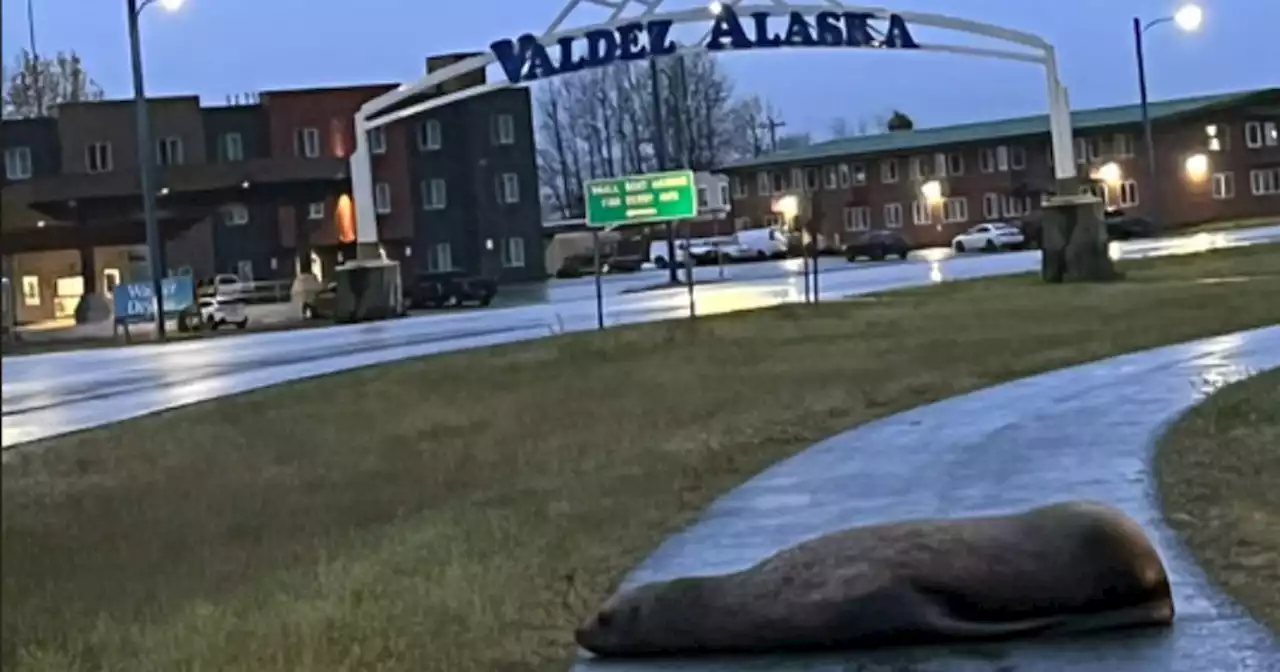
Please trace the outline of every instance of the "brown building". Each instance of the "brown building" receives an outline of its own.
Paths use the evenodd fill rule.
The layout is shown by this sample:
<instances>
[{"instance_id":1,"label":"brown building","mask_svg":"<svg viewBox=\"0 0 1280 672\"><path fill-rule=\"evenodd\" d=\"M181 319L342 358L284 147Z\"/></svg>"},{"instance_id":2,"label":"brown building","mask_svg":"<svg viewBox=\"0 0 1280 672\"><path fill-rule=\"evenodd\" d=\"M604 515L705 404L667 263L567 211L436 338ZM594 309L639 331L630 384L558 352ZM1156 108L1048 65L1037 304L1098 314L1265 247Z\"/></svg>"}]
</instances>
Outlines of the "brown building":
<instances>
[{"instance_id":1,"label":"brown building","mask_svg":"<svg viewBox=\"0 0 1280 672\"><path fill-rule=\"evenodd\" d=\"M899 229L917 245L946 245L955 234L986 220L1018 220L1034 223L1040 213L1042 198L1054 185L1047 115L937 128L921 129L839 139L737 163L724 169L732 178L734 229L782 224L771 205L782 192L806 194L819 229L829 246L838 247L841 239L867 229ZM1152 193L1142 135L1141 110L1137 105L1079 111L1072 114L1081 191L1093 190L1111 208L1159 220L1174 228L1215 220L1280 215L1280 89L1274 88L1151 103L1159 192L1158 200ZM934 180L940 182L946 200L932 206L921 197L921 185Z\"/></svg>"},{"instance_id":2,"label":"brown building","mask_svg":"<svg viewBox=\"0 0 1280 672\"><path fill-rule=\"evenodd\" d=\"M148 100L155 154L139 158L133 101L105 101L62 105L53 118L5 120L0 128L5 160L2 216L4 273L15 286L17 320L24 322L71 317L83 295L110 294L117 284L149 278L139 182L139 159L156 162L157 217L165 240L163 261L169 274L189 274L199 278L227 272L248 280L288 280L307 270L324 276L355 251L355 227L347 160L355 145L353 117L363 103L396 84L264 92L247 101L204 107L194 95ZM386 256L401 261L403 273L461 267L509 282L545 278L530 99L526 88L513 88L484 94L392 123L371 133L379 238ZM432 59L429 69L449 63Z\"/></svg>"}]
</instances>

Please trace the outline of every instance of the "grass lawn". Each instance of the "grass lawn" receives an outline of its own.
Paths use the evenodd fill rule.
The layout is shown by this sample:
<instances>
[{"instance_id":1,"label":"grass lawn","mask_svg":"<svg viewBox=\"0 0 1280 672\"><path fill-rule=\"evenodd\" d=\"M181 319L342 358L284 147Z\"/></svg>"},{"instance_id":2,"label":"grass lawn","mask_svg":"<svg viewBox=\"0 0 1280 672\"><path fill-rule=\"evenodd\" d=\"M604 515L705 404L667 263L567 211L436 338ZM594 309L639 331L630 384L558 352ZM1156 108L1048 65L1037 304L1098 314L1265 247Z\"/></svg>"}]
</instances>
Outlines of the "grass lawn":
<instances>
[{"instance_id":1,"label":"grass lawn","mask_svg":"<svg viewBox=\"0 0 1280 672\"><path fill-rule=\"evenodd\" d=\"M8 669L207 670L561 670L572 654L571 627L638 561L719 495L770 464L834 433L884 415L1011 379L1133 350L1280 322L1280 245L1121 264L1130 278L1112 285L1048 286L1029 276L958 283L815 307L798 306L577 334L370 368L257 391L47 441L3 466L3 666Z\"/></svg>"},{"instance_id":2,"label":"grass lawn","mask_svg":"<svg viewBox=\"0 0 1280 672\"><path fill-rule=\"evenodd\" d=\"M1157 462L1157 474L1163 503L1170 522L1192 550L1201 566L1231 595L1274 632L1280 635L1280 369L1223 388L1176 423L1160 444Z\"/></svg>"}]
</instances>

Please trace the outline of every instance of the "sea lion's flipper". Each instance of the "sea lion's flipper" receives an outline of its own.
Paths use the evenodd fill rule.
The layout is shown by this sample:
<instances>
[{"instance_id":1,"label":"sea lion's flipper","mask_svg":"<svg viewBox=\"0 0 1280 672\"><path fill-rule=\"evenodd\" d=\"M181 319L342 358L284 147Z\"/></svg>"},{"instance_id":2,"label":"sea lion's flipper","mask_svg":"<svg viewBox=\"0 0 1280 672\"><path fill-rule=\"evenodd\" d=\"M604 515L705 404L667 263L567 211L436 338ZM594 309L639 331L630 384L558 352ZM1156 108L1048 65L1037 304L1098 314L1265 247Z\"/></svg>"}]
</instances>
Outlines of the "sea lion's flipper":
<instances>
[{"instance_id":1,"label":"sea lion's flipper","mask_svg":"<svg viewBox=\"0 0 1280 672\"><path fill-rule=\"evenodd\" d=\"M926 616L926 622L937 631L952 637L967 639L999 638L1044 633L1067 634L1153 625L1163 625L1171 622L1173 611L1171 602L1166 600L1147 603L1090 614L1071 614L1067 613L1005 621L975 621L957 616L948 607L945 600L921 592L919 598L923 604L921 613Z\"/></svg>"}]
</instances>

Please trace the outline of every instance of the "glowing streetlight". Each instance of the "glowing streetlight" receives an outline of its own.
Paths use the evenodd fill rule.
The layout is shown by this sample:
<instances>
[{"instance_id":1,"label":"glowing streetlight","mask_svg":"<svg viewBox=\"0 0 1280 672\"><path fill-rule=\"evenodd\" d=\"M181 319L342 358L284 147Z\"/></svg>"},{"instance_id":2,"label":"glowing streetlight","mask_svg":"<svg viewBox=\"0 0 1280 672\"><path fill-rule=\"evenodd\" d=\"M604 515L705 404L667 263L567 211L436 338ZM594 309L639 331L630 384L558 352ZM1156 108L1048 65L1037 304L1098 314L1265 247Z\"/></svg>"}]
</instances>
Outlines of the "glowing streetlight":
<instances>
[{"instance_id":1,"label":"glowing streetlight","mask_svg":"<svg viewBox=\"0 0 1280 672\"><path fill-rule=\"evenodd\" d=\"M1123 180L1123 172L1119 164L1113 161L1105 164L1096 170L1093 177L1110 185L1117 185Z\"/></svg>"},{"instance_id":2,"label":"glowing streetlight","mask_svg":"<svg viewBox=\"0 0 1280 672\"><path fill-rule=\"evenodd\" d=\"M932 205L943 201L942 186L938 180L932 180L921 185L921 193L928 203Z\"/></svg>"},{"instance_id":3,"label":"glowing streetlight","mask_svg":"<svg viewBox=\"0 0 1280 672\"><path fill-rule=\"evenodd\" d=\"M1184 31L1191 32L1198 30L1202 24L1204 15L1202 8L1192 2L1180 7L1173 17L1173 21Z\"/></svg>"},{"instance_id":4,"label":"glowing streetlight","mask_svg":"<svg viewBox=\"0 0 1280 672\"><path fill-rule=\"evenodd\" d=\"M1209 171L1209 157L1203 153L1198 153L1188 157L1185 162L1185 169L1188 177L1195 181L1201 181L1205 178Z\"/></svg>"},{"instance_id":5,"label":"glowing streetlight","mask_svg":"<svg viewBox=\"0 0 1280 672\"><path fill-rule=\"evenodd\" d=\"M798 212L798 201L795 195L786 195L775 200L772 205L773 212L781 214L787 222L789 229L791 224Z\"/></svg>"}]
</instances>

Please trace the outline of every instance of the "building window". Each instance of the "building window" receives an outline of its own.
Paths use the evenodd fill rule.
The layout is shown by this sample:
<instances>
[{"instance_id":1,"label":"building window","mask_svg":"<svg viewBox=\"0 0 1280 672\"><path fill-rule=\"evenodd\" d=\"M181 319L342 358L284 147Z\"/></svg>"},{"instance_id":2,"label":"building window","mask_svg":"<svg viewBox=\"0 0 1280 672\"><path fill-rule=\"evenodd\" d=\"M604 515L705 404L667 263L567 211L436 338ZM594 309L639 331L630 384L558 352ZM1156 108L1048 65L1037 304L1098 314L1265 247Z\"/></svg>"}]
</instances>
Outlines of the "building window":
<instances>
[{"instance_id":1,"label":"building window","mask_svg":"<svg viewBox=\"0 0 1280 672\"><path fill-rule=\"evenodd\" d=\"M423 210L437 210L444 209L447 203L446 184L445 179L433 178L435 179L426 180L421 183L421 187L423 206Z\"/></svg>"},{"instance_id":2,"label":"building window","mask_svg":"<svg viewBox=\"0 0 1280 672\"><path fill-rule=\"evenodd\" d=\"M957 153L948 153L946 158L947 166L947 174L951 176L958 176L964 174L965 167L963 154Z\"/></svg>"},{"instance_id":3,"label":"building window","mask_svg":"<svg viewBox=\"0 0 1280 672\"><path fill-rule=\"evenodd\" d=\"M910 163L912 177L916 179L925 179L930 177L929 162L931 157L925 156L916 156L911 158Z\"/></svg>"},{"instance_id":4,"label":"building window","mask_svg":"<svg viewBox=\"0 0 1280 672\"><path fill-rule=\"evenodd\" d=\"M779 171L772 172L772 193L784 193L787 189L787 184L782 173Z\"/></svg>"},{"instance_id":5,"label":"building window","mask_svg":"<svg viewBox=\"0 0 1280 672\"><path fill-rule=\"evenodd\" d=\"M918 199L912 202L913 220L914 224L919 225L927 225L931 223L931 208L929 202L923 199Z\"/></svg>"},{"instance_id":6,"label":"building window","mask_svg":"<svg viewBox=\"0 0 1280 672\"><path fill-rule=\"evenodd\" d=\"M308 219L313 220L323 219L325 215L325 205L324 201L317 201L309 204L308 211Z\"/></svg>"},{"instance_id":7,"label":"building window","mask_svg":"<svg viewBox=\"0 0 1280 672\"><path fill-rule=\"evenodd\" d=\"M249 220L249 212L246 206L242 204L231 204L224 209L223 214L224 224L231 226L235 226L247 224Z\"/></svg>"},{"instance_id":8,"label":"building window","mask_svg":"<svg viewBox=\"0 0 1280 672\"><path fill-rule=\"evenodd\" d=\"M525 242L523 238L513 237L505 240L502 249L501 258L502 266L510 268L520 268L525 266Z\"/></svg>"},{"instance_id":9,"label":"building window","mask_svg":"<svg viewBox=\"0 0 1280 672\"><path fill-rule=\"evenodd\" d=\"M719 208L727 210L731 200L729 190L729 185L723 182L719 185L720 197L720 201Z\"/></svg>"},{"instance_id":10,"label":"building window","mask_svg":"<svg viewBox=\"0 0 1280 672\"><path fill-rule=\"evenodd\" d=\"M946 198L944 205L944 222L953 223L964 222L968 220L968 203L967 198L963 197Z\"/></svg>"},{"instance_id":11,"label":"building window","mask_svg":"<svg viewBox=\"0 0 1280 672\"><path fill-rule=\"evenodd\" d=\"M1030 197L1025 197L1005 196L1003 199L1003 208L1005 217L1019 217L1029 213L1031 208L1031 201Z\"/></svg>"},{"instance_id":12,"label":"building window","mask_svg":"<svg viewBox=\"0 0 1280 672\"><path fill-rule=\"evenodd\" d=\"M1219 172L1212 175L1212 194L1214 199L1219 200L1226 200L1234 198L1235 193L1234 180L1234 174L1231 172Z\"/></svg>"},{"instance_id":13,"label":"building window","mask_svg":"<svg viewBox=\"0 0 1280 672\"><path fill-rule=\"evenodd\" d=\"M181 138L175 137L166 137L157 141L157 152L156 157L157 165L164 166L174 166L183 164L183 144Z\"/></svg>"},{"instance_id":14,"label":"building window","mask_svg":"<svg viewBox=\"0 0 1280 672\"><path fill-rule=\"evenodd\" d=\"M513 115L504 113L495 115L493 125L493 144L498 145L512 145L515 141L515 124Z\"/></svg>"},{"instance_id":15,"label":"building window","mask_svg":"<svg viewBox=\"0 0 1280 672\"><path fill-rule=\"evenodd\" d=\"M1076 137L1074 141L1075 147L1075 159L1077 164L1086 164L1089 160L1088 154L1089 144L1085 138Z\"/></svg>"},{"instance_id":16,"label":"building window","mask_svg":"<svg viewBox=\"0 0 1280 672\"><path fill-rule=\"evenodd\" d=\"M36 307L41 305L41 297L39 277L32 275L28 275L21 278L21 283L24 306L31 307Z\"/></svg>"},{"instance_id":17,"label":"building window","mask_svg":"<svg viewBox=\"0 0 1280 672\"><path fill-rule=\"evenodd\" d=\"M1132 135L1124 133L1116 133L1113 140L1114 146L1114 153L1117 158L1130 158L1134 156L1134 141Z\"/></svg>"},{"instance_id":18,"label":"building window","mask_svg":"<svg viewBox=\"0 0 1280 672\"><path fill-rule=\"evenodd\" d=\"M385 154L387 149L386 142L386 136L385 127L380 126L370 130L368 133L368 140L370 153L377 155Z\"/></svg>"},{"instance_id":19,"label":"building window","mask_svg":"<svg viewBox=\"0 0 1280 672\"><path fill-rule=\"evenodd\" d=\"M1205 126L1205 132L1207 140L1206 145L1208 150L1214 152L1224 152L1230 150L1230 136L1229 129L1226 125L1218 124L1209 124Z\"/></svg>"},{"instance_id":20,"label":"building window","mask_svg":"<svg viewBox=\"0 0 1280 672\"><path fill-rule=\"evenodd\" d=\"M854 186L862 186L867 184L867 170L865 164L860 163L852 164L852 176Z\"/></svg>"},{"instance_id":21,"label":"building window","mask_svg":"<svg viewBox=\"0 0 1280 672\"><path fill-rule=\"evenodd\" d=\"M900 228L903 224L903 211L900 203L889 203L884 206L884 218L886 228Z\"/></svg>"},{"instance_id":22,"label":"building window","mask_svg":"<svg viewBox=\"0 0 1280 672\"><path fill-rule=\"evenodd\" d=\"M1009 165L1012 170L1022 170L1026 168L1026 161L1027 159L1025 146L1012 146L1008 148L1009 158Z\"/></svg>"},{"instance_id":23,"label":"building window","mask_svg":"<svg viewBox=\"0 0 1280 672\"><path fill-rule=\"evenodd\" d=\"M1139 204L1138 186L1136 180L1126 180L1120 183L1119 194L1119 205L1122 207L1133 207Z\"/></svg>"},{"instance_id":24,"label":"building window","mask_svg":"<svg viewBox=\"0 0 1280 672\"><path fill-rule=\"evenodd\" d=\"M300 128L295 131L295 155L299 157L310 158L320 158L321 152L320 135L318 129L311 127Z\"/></svg>"},{"instance_id":25,"label":"building window","mask_svg":"<svg viewBox=\"0 0 1280 672\"><path fill-rule=\"evenodd\" d=\"M97 142L89 144L86 148L86 170L90 173L99 173L110 172L113 168L113 156L111 143L107 142Z\"/></svg>"},{"instance_id":26,"label":"building window","mask_svg":"<svg viewBox=\"0 0 1280 672\"><path fill-rule=\"evenodd\" d=\"M996 171L996 152L995 148L984 148L980 151L979 158L979 163L980 171L984 173L991 173Z\"/></svg>"},{"instance_id":27,"label":"building window","mask_svg":"<svg viewBox=\"0 0 1280 672\"><path fill-rule=\"evenodd\" d=\"M1263 146L1263 130L1261 122L1252 121L1245 124L1245 140L1247 148L1259 148Z\"/></svg>"},{"instance_id":28,"label":"building window","mask_svg":"<svg viewBox=\"0 0 1280 672\"><path fill-rule=\"evenodd\" d=\"M441 125L439 121L435 119L429 119L422 122L418 127L418 148L425 151L430 151L439 150L442 145L442 136Z\"/></svg>"},{"instance_id":29,"label":"building window","mask_svg":"<svg viewBox=\"0 0 1280 672\"><path fill-rule=\"evenodd\" d=\"M897 159L886 159L881 161L881 177L883 183L895 183L899 181L899 165Z\"/></svg>"},{"instance_id":30,"label":"building window","mask_svg":"<svg viewBox=\"0 0 1280 672\"><path fill-rule=\"evenodd\" d=\"M852 206L844 208L844 227L846 231L866 231L870 229L871 223L871 210L869 206Z\"/></svg>"},{"instance_id":31,"label":"building window","mask_svg":"<svg viewBox=\"0 0 1280 672\"><path fill-rule=\"evenodd\" d=\"M519 183L519 176L515 173L504 173L499 176L499 180L497 185L498 191L498 202L506 204L512 204L520 202Z\"/></svg>"},{"instance_id":32,"label":"building window","mask_svg":"<svg viewBox=\"0 0 1280 672\"><path fill-rule=\"evenodd\" d=\"M389 183L385 182L379 182L374 185L374 201L376 214L386 214L390 213L392 208L391 201L391 191Z\"/></svg>"},{"instance_id":33,"label":"building window","mask_svg":"<svg viewBox=\"0 0 1280 672\"><path fill-rule=\"evenodd\" d=\"M706 209L709 205L708 200L708 190L706 186L698 186L696 189L696 200L699 211Z\"/></svg>"},{"instance_id":34,"label":"building window","mask_svg":"<svg viewBox=\"0 0 1280 672\"><path fill-rule=\"evenodd\" d=\"M740 177L735 176L731 178L733 197L736 199L744 198L749 195L748 190L748 185L746 181Z\"/></svg>"},{"instance_id":35,"label":"building window","mask_svg":"<svg viewBox=\"0 0 1280 672\"><path fill-rule=\"evenodd\" d=\"M243 140L241 134L236 132L230 132L222 134L220 144L221 160L224 162L236 162L244 160Z\"/></svg>"},{"instance_id":36,"label":"building window","mask_svg":"<svg viewBox=\"0 0 1280 672\"><path fill-rule=\"evenodd\" d=\"M734 224L734 231L740 231L752 228L751 227L751 217L735 217Z\"/></svg>"},{"instance_id":37,"label":"building window","mask_svg":"<svg viewBox=\"0 0 1280 672\"><path fill-rule=\"evenodd\" d=\"M1269 121L1264 123L1263 129L1264 143L1267 146L1275 146L1280 145L1280 129L1275 121Z\"/></svg>"},{"instance_id":38,"label":"building window","mask_svg":"<svg viewBox=\"0 0 1280 672\"><path fill-rule=\"evenodd\" d=\"M8 180L21 180L30 178L33 174L32 155L29 147L21 146L4 149L5 174Z\"/></svg>"},{"instance_id":39,"label":"building window","mask_svg":"<svg viewBox=\"0 0 1280 672\"><path fill-rule=\"evenodd\" d=\"M851 186L852 178L849 164L840 163L837 167L838 184L840 188L846 188Z\"/></svg>"},{"instance_id":40,"label":"building window","mask_svg":"<svg viewBox=\"0 0 1280 672\"><path fill-rule=\"evenodd\" d=\"M983 215L986 220L992 220L997 219L1000 215L1001 198L999 194L993 193L986 193L983 197Z\"/></svg>"},{"instance_id":41,"label":"building window","mask_svg":"<svg viewBox=\"0 0 1280 672\"><path fill-rule=\"evenodd\" d=\"M819 174L817 168L806 168L804 172L805 185L805 189L811 192L816 191L820 188Z\"/></svg>"},{"instance_id":42,"label":"building window","mask_svg":"<svg viewBox=\"0 0 1280 672\"><path fill-rule=\"evenodd\" d=\"M795 190L800 190L804 188L804 171L800 168L793 168L790 173L790 187Z\"/></svg>"},{"instance_id":43,"label":"building window","mask_svg":"<svg viewBox=\"0 0 1280 672\"><path fill-rule=\"evenodd\" d=\"M1260 196L1280 194L1280 168L1268 168L1270 169L1252 170L1250 176L1252 194Z\"/></svg>"},{"instance_id":44,"label":"building window","mask_svg":"<svg viewBox=\"0 0 1280 672\"><path fill-rule=\"evenodd\" d=\"M760 196L765 196L772 194L772 181L768 172L757 172L757 190Z\"/></svg>"},{"instance_id":45,"label":"building window","mask_svg":"<svg viewBox=\"0 0 1280 672\"><path fill-rule=\"evenodd\" d=\"M427 266L429 272L438 272L453 270L453 262L451 252L451 247L449 243L439 243L432 246L427 257Z\"/></svg>"},{"instance_id":46,"label":"building window","mask_svg":"<svg viewBox=\"0 0 1280 672\"><path fill-rule=\"evenodd\" d=\"M832 190L839 188L839 174L836 166L827 166L823 169L824 173L824 185L825 189Z\"/></svg>"}]
</instances>

